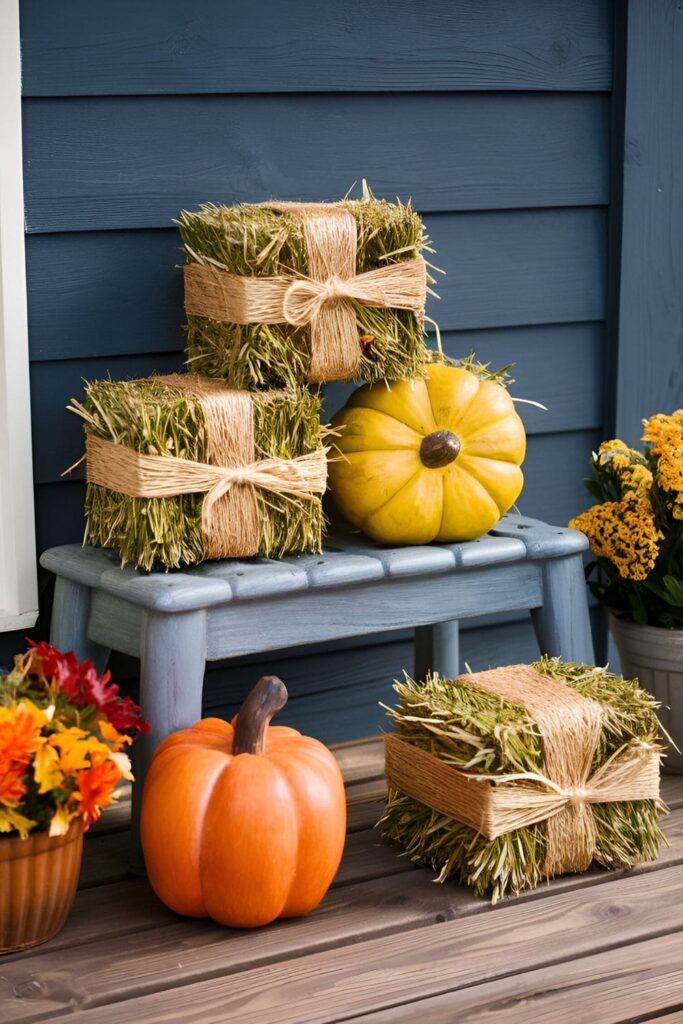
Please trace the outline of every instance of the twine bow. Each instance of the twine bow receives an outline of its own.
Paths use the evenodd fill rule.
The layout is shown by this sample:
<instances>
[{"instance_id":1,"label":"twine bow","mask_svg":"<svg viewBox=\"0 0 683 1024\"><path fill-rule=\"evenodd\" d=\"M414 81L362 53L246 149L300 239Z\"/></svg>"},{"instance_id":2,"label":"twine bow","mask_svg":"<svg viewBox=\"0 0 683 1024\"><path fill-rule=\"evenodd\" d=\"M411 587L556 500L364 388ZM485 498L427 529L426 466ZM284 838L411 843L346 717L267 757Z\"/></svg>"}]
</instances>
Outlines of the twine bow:
<instances>
[{"instance_id":1,"label":"twine bow","mask_svg":"<svg viewBox=\"0 0 683 1024\"><path fill-rule=\"evenodd\" d=\"M386 775L388 783L429 807L474 828L490 840L517 829L545 821L548 839L545 866L547 876L586 869L594 857L597 835L592 805L614 801L659 800L660 748L638 740L621 748L591 775L591 767L602 726L602 709L597 702L584 698L573 689L544 676L528 666L513 666L468 676L466 681L523 708L532 716L542 736L545 771L487 775L458 770L432 754L391 734L385 737Z\"/></svg>"},{"instance_id":2,"label":"twine bow","mask_svg":"<svg viewBox=\"0 0 683 1024\"><path fill-rule=\"evenodd\" d=\"M298 500L313 500L325 491L326 483L326 447L290 460L273 458L260 460L243 466L227 467L182 459L171 455L151 455L138 452L108 440L89 435L86 439L87 481L136 497L170 497L190 493L205 493L202 505L202 528L207 535L211 532L214 505L234 487L247 485Z\"/></svg>"},{"instance_id":3,"label":"twine bow","mask_svg":"<svg viewBox=\"0 0 683 1024\"><path fill-rule=\"evenodd\" d=\"M297 279L288 284L282 300L282 314L286 322L294 326L305 326L315 322L326 304L341 300L353 300L362 305L417 310L424 300L421 296L420 274L424 273L424 262L420 256L410 260L365 272L344 280L333 274L324 281L317 281L310 278Z\"/></svg>"},{"instance_id":4,"label":"twine bow","mask_svg":"<svg viewBox=\"0 0 683 1024\"><path fill-rule=\"evenodd\" d=\"M411 310L418 315L424 314L427 284L426 266L422 256L417 256L358 274L356 270L357 233L355 220L348 211L332 204L273 203L263 204L297 217L301 222L310 276L285 274L268 277L249 277L233 274L213 264L195 262L184 265L186 314L204 316L222 322L240 324L289 324L293 327L310 329L311 360L308 381L319 382L335 379L352 379L360 366L361 352L353 302L372 307Z\"/></svg>"}]
</instances>

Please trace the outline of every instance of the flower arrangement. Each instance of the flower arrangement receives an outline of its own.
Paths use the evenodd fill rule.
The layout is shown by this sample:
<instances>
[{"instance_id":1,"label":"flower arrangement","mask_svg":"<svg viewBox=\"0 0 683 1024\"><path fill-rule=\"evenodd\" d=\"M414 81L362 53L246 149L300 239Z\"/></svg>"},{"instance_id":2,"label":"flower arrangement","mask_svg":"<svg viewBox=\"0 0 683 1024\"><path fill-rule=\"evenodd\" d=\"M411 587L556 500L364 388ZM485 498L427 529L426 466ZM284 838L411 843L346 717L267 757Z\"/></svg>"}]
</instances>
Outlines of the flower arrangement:
<instances>
[{"instance_id":1,"label":"flower arrangement","mask_svg":"<svg viewBox=\"0 0 683 1024\"><path fill-rule=\"evenodd\" d=\"M0 679L0 833L17 834L24 839L32 830L47 830L50 836L64 836L74 818L82 817L85 830L99 817L103 808L110 802L115 787L122 778L132 779L130 761L124 748L132 742L132 733L150 731L138 707L129 697L121 698L107 671L99 677L90 661L78 661L73 652L63 654L45 642L31 643L29 651L16 657L13 669Z\"/></svg>"},{"instance_id":2,"label":"flower arrangement","mask_svg":"<svg viewBox=\"0 0 683 1024\"><path fill-rule=\"evenodd\" d=\"M591 583L592 590L608 609L641 625L647 624L672 629L683 627L683 408L669 415L657 414L644 422L644 453L632 449L618 439L604 442L592 458L593 478L586 482L587 489L600 502L571 520L569 525L585 533L605 578Z\"/></svg>"}]
</instances>

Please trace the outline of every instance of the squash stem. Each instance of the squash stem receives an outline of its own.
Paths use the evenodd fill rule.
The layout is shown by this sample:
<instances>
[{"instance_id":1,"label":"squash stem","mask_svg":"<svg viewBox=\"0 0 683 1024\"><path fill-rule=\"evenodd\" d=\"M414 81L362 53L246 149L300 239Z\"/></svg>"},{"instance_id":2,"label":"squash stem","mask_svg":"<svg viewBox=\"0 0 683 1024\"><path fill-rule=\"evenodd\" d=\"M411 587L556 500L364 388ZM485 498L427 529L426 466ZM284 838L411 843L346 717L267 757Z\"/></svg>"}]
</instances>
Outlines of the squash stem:
<instances>
[{"instance_id":1,"label":"squash stem","mask_svg":"<svg viewBox=\"0 0 683 1024\"><path fill-rule=\"evenodd\" d=\"M438 430L424 437L420 447L420 459L427 468L441 468L453 462L457 457L460 451L461 443L458 437L449 430Z\"/></svg>"},{"instance_id":2,"label":"squash stem","mask_svg":"<svg viewBox=\"0 0 683 1024\"><path fill-rule=\"evenodd\" d=\"M259 756L264 752L267 729L272 717L286 705L288 694L285 685L277 676L262 676L241 706L235 727L233 746L233 755L247 753Z\"/></svg>"}]
</instances>

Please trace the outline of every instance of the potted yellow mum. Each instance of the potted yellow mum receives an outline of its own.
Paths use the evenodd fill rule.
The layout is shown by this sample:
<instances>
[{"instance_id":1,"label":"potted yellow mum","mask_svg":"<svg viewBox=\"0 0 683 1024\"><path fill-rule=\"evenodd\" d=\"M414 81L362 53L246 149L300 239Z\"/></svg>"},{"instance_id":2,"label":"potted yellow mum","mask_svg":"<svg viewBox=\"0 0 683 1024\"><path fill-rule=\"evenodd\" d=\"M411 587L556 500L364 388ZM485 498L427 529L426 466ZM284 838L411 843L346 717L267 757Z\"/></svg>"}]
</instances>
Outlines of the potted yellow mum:
<instances>
[{"instance_id":1,"label":"potted yellow mum","mask_svg":"<svg viewBox=\"0 0 683 1024\"><path fill-rule=\"evenodd\" d=\"M149 729L131 698L121 698L107 671L100 677L89 661L78 662L73 652L63 654L43 641L16 658L13 670L0 677L0 954L27 948L51 938L63 925L74 899L80 867L83 834L112 798L114 787L123 778L132 779L126 747L132 740L131 734Z\"/></svg>"},{"instance_id":2,"label":"potted yellow mum","mask_svg":"<svg viewBox=\"0 0 683 1024\"><path fill-rule=\"evenodd\" d=\"M644 422L644 452L636 451L617 439L604 442L593 456L593 477L586 485L599 502L571 521L569 525L586 533L601 572L590 586L609 612L610 625L621 659L623 674L638 679L662 703L662 722L678 747L683 748L683 408L669 415L657 414ZM670 748L666 768L683 772L683 755Z\"/></svg>"}]
</instances>

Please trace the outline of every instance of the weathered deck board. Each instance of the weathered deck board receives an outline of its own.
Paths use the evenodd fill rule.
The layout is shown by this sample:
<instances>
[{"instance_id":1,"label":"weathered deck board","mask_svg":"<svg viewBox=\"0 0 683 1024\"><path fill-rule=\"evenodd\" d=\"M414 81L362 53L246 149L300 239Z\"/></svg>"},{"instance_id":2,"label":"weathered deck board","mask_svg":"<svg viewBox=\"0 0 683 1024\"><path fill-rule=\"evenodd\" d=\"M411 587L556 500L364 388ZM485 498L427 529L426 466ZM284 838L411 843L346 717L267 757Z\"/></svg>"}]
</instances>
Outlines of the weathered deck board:
<instances>
[{"instance_id":1,"label":"weathered deck board","mask_svg":"<svg viewBox=\"0 0 683 1024\"><path fill-rule=\"evenodd\" d=\"M470 890L456 885L434 886L430 872L414 870L408 887L402 874L335 888L316 913L297 922L282 922L260 932L229 932L209 922L181 922L162 908L147 906L145 922L135 933L75 947L67 964L62 952L37 952L26 964L20 956L3 971L5 980L20 992L30 980L34 983L32 999L16 1007L13 1020L34 1021L48 1013L56 1014L76 1005L84 1008L139 996L170 986L179 987L204 978L221 977L322 951L352 945L356 942L478 914L488 914L489 904L473 896ZM502 908L509 912L516 903L542 902L575 892L579 900L607 909L595 912L607 936L615 934L614 906L621 908L622 893L645 893L644 901L664 915L667 899L676 900L683 891L683 865L673 860L683 861L683 814L672 834L672 847L657 864L642 872L643 880L632 888L633 876L622 877L625 888L615 889L614 875L596 871L588 876L563 878ZM663 877L652 881L645 876L669 866ZM666 930L675 926L679 918L666 913ZM618 911L628 917L636 913L628 907ZM628 942L628 932L619 927L618 935ZM555 904L548 904L548 919L553 918ZM652 922L639 922L647 935ZM254 1019L260 1019L261 1007L255 1007ZM592 926L591 937L601 937ZM528 911L535 920L540 912Z\"/></svg>"},{"instance_id":2,"label":"weathered deck board","mask_svg":"<svg viewBox=\"0 0 683 1024\"><path fill-rule=\"evenodd\" d=\"M236 953L226 949L219 978L204 970L202 949L197 951L189 934L190 948L179 954L177 943L169 944L174 967L156 980L163 990L75 1014L79 1024L117 1024L182 1020L187 1024L229 1021L233 1024L323 1024L458 989L458 1010L481 1001L490 1013L480 986L501 979L497 987L509 1001L522 986L527 998L535 989L525 972L537 972L548 984L558 961L590 991L602 976L610 998L619 990L614 970L634 998L632 971L646 984L656 978L683 983L683 934L676 934L683 926L683 866L602 885L501 907L493 913L478 913L464 929L459 919L435 924L421 931L418 942L411 931L363 942L361 951L356 943L334 948L289 959L227 974ZM57 981L70 1013L94 977L82 960L73 966L74 989L69 993L63 973ZM110 973L120 971L119 998L130 996L130 978L141 962L139 955L124 963L109 957ZM171 989L187 958L196 954L200 980ZM260 952L275 928L258 937L253 933L238 937L235 945L250 944ZM660 987L650 984L651 1010L663 1009L672 1004ZM35 1020L58 1011L59 1003L49 1000L37 1015L14 1019ZM644 941L661 932L673 933L651 942ZM572 997L573 1020L582 1019ZM374 900L364 913L374 918ZM618 958L603 954L618 949Z\"/></svg>"},{"instance_id":3,"label":"weathered deck board","mask_svg":"<svg viewBox=\"0 0 683 1024\"><path fill-rule=\"evenodd\" d=\"M515 1022L589 1020L594 1024L634 1020L627 1007L678 1024L677 1009L683 1002L680 965L683 939L671 933L683 929L683 777L664 776L663 795L673 809L664 824L670 842L657 861L631 873L598 871L563 878L494 909L458 885L435 886L430 872L415 868L395 854L370 827L382 811L382 738L374 737L357 744L343 744L335 750L346 778L351 832L343 865L328 897L313 915L253 932L232 932L207 921L184 921L160 905L143 879L126 877L128 793L86 842L83 888L65 930L49 945L0 960L0 997L3 1001L3 1023L55 1020L74 1015L78 1024L143 1024L160 1021L301 1024L354 1018L372 1024L398 1024L421 1016L432 1024L458 1019Z\"/></svg>"},{"instance_id":4,"label":"weathered deck board","mask_svg":"<svg viewBox=\"0 0 683 1024\"><path fill-rule=\"evenodd\" d=\"M522 973L473 988L371 1014L353 1017L355 1024L412 1024L418 1017L432 1024L453 1024L455 1010L459 1021L467 1020L468 1024L481 1024L495 1020L495 1024L575 1024L580 1021L595 1024L621 1024L626 1021L652 1021L650 1014L680 1004L683 994L683 935L674 933L663 937L631 945L615 954L610 951ZM682 1020L683 1013L655 1018L667 1024ZM338 1021L345 1018L337 1016L326 1019ZM206 1024L213 1018L205 1017Z\"/></svg>"}]
</instances>

